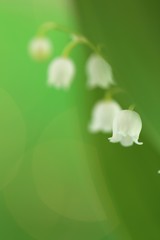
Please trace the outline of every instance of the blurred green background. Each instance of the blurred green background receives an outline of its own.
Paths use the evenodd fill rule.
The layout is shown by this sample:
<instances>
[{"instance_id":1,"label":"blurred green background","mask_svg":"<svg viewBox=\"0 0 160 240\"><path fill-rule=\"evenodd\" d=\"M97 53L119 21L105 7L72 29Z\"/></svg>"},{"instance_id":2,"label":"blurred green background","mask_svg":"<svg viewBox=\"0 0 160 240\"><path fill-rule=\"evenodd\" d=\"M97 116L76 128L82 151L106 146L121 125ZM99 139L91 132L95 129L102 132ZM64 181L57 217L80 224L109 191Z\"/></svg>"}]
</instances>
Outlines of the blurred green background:
<instances>
[{"instance_id":1,"label":"blurred green background","mask_svg":"<svg viewBox=\"0 0 160 240\"><path fill-rule=\"evenodd\" d=\"M159 107L160 73L159 63L160 59L159 2L155 0L151 1L137 0L108 1L84 0L69 1L65 0L4 0L0 0L0 27L1 31L0 58L1 67L0 92L0 212L0 239L5 240L83 240L160 240L160 206L160 176L156 173L160 168L159 158L160 150L160 111ZM69 91L58 91L53 88L48 88L46 83L47 73L47 67L51 59L43 63L33 62L28 55L27 49L28 43L34 36L38 27L46 21L54 21L69 27L75 31L83 32L95 43L101 43L105 45L104 54L112 66L117 83L126 90L127 94L121 94L115 97L125 109L131 104L136 103L136 109L142 117L143 127L141 138L145 145L124 148L117 144L110 144L107 140L108 135L102 134L92 135L88 133L87 128L93 105L104 96L104 91L100 90L86 91L85 62L91 51L83 47L77 47L71 56L76 65L76 77ZM70 37L62 33L50 32L48 36L52 39L54 46L54 57L60 55L64 46L68 43Z\"/></svg>"}]
</instances>

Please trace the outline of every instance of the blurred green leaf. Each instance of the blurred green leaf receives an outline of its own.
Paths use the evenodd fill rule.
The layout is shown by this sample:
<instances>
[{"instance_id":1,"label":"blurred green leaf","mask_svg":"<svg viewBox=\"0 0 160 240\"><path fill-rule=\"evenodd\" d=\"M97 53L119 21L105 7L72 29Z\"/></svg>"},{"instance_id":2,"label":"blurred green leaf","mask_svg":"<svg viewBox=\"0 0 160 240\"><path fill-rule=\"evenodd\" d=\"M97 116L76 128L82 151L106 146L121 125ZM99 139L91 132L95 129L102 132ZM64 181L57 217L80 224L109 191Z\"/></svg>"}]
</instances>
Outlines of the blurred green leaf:
<instances>
[{"instance_id":1,"label":"blurred green leaf","mask_svg":"<svg viewBox=\"0 0 160 240\"><path fill-rule=\"evenodd\" d=\"M104 49L104 54L113 68L114 74L118 85L126 90L129 96L117 97L124 108L128 108L129 101L136 104L136 109L142 117L143 122L142 139L145 144L141 147L134 146L128 150L116 145L108 146L103 136L95 137L100 153L100 160L105 172L106 180L110 185L110 189L114 198L118 210L127 227L132 239L139 240L146 239L159 239L160 231L159 222L160 206L159 208L160 194L160 189L159 185L160 181L157 171L160 166L160 158L159 154L160 148L160 109L159 107L160 97L159 93L160 89L160 69L159 65L160 59L160 32L159 27L160 17L159 13L160 9L160 2L155 0L151 1L125 0L120 1L116 0L111 1L81 0L75 1L79 15L79 20L83 30L90 39L97 44L102 43L107 46Z\"/></svg>"}]
</instances>

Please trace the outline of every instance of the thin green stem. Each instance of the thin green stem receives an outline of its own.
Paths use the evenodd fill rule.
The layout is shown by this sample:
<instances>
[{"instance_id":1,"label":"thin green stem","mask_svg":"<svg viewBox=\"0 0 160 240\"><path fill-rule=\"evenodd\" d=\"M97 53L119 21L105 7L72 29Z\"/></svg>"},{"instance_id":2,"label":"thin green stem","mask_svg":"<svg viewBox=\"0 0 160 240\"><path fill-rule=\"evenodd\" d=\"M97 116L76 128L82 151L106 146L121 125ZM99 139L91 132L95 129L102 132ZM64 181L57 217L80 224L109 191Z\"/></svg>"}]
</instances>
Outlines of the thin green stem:
<instances>
[{"instance_id":1,"label":"thin green stem","mask_svg":"<svg viewBox=\"0 0 160 240\"><path fill-rule=\"evenodd\" d=\"M38 35L42 36L47 34L49 31L54 30L60 31L68 34L76 34L78 33L74 33L69 29L59 24L52 22L47 22L49 23L45 23L39 28L38 33Z\"/></svg>"},{"instance_id":2,"label":"thin green stem","mask_svg":"<svg viewBox=\"0 0 160 240\"><path fill-rule=\"evenodd\" d=\"M77 40L78 41L73 41L68 44L65 48L62 55L64 57L68 57L70 53L75 47L81 43L81 42Z\"/></svg>"},{"instance_id":3,"label":"thin green stem","mask_svg":"<svg viewBox=\"0 0 160 240\"><path fill-rule=\"evenodd\" d=\"M86 45L92 50L98 54L101 55L99 49L92 43L88 40L86 38L86 42L83 43Z\"/></svg>"},{"instance_id":4,"label":"thin green stem","mask_svg":"<svg viewBox=\"0 0 160 240\"><path fill-rule=\"evenodd\" d=\"M103 98L107 99L105 100L112 99L113 96L119 93L126 92L124 90L118 87L115 87L106 92L105 97Z\"/></svg>"},{"instance_id":5,"label":"thin green stem","mask_svg":"<svg viewBox=\"0 0 160 240\"><path fill-rule=\"evenodd\" d=\"M92 50L101 56L99 47L97 47L92 43L85 37L82 35L78 33L76 33L65 27L56 23L52 22L47 22L49 23L44 23L39 29L37 35L43 37L41 36L45 36L48 32L52 30L56 31L60 31L68 34L74 38L77 38L77 40L74 40L74 42L68 46L67 47L65 51L71 51L67 49L71 48L71 50L78 44L83 44L87 46Z\"/></svg>"},{"instance_id":6,"label":"thin green stem","mask_svg":"<svg viewBox=\"0 0 160 240\"><path fill-rule=\"evenodd\" d=\"M134 111L135 107L136 107L135 104L133 104L129 106L129 110Z\"/></svg>"},{"instance_id":7,"label":"thin green stem","mask_svg":"<svg viewBox=\"0 0 160 240\"><path fill-rule=\"evenodd\" d=\"M98 49L95 49L97 48L84 37L82 36L75 36L75 40L71 41L66 47L64 50L62 55L65 57L68 57L70 53L77 45L81 44L86 45L92 50L96 52L98 53L96 54L99 54Z\"/></svg>"}]
</instances>

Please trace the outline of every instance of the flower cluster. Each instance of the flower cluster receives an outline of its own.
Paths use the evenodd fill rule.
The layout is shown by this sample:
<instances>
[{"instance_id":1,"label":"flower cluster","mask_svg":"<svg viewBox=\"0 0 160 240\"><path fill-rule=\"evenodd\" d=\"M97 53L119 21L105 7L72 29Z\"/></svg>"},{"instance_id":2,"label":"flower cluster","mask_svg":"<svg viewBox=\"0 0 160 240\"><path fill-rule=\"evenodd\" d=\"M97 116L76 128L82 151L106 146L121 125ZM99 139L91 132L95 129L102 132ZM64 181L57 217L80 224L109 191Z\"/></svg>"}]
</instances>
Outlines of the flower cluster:
<instances>
[{"instance_id":1,"label":"flower cluster","mask_svg":"<svg viewBox=\"0 0 160 240\"><path fill-rule=\"evenodd\" d=\"M113 143L120 142L122 146L126 147L130 146L134 143L141 145L142 143L138 141L139 137L142 127L142 122L139 114L131 109L127 110L122 110L121 106L114 100L112 99L113 95L110 87L116 85L113 75L112 69L110 65L104 58L101 53L100 49L93 44L86 38L78 34L74 34L67 29L54 23L47 23L42 26L39 31L36 37L30 42L29 47L29 52L32 58L38 60L44 60L50 57L52 53L53 47L51 41L46 37L48 30L59 30L70 34L71 38L71 42L66 46L61 56L53 59L49 65L48 70L48 78L47 80L48 86L57 88L58 89L68 89L73 81L75 76L76 70L75 64L69 56L72 50L79 44L84 44L91 48L92 53L88 59L86 65L87 85L89 89L92 89L98 87L106 90L109 97L110 98L106 97L102 100L97 103L93 109L92 117L91 121L89 125L89 131L93 133L100 132L108 133L113 132L113 136L108 140Z\"/></svg>"}]
</instances>

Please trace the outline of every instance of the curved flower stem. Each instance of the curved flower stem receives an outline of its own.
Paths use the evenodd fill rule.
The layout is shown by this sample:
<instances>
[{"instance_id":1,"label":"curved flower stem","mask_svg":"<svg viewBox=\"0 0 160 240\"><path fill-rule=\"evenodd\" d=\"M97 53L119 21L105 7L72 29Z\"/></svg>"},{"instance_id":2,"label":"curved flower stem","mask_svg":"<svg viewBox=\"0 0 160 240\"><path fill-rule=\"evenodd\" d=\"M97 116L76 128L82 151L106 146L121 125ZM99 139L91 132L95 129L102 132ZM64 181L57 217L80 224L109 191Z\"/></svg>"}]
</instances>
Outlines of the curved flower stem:
<instances>
[{"instance_id":1,"label":"curved flower stem","mask_svg":"<svg viewBox=\"0 0 160 240\"><path fill-rule=\"evenodd\" d=\"M106 48L106 45L102 43L100 43L99 45L98 43L97 49L98 47L99 51L101 51Z\"/></svg>"},{"instance_id":2,"label":"curved flower stem","mask_svg":"<svg viewBox=\"0 0 160 240\"><path fill-rule=\"evenodd\" d=\"M77 40L78 41L73 41L68 44L65 48L62 55L64 57L68 57L70 53L75 47L81 43L81 42Z\"/></svg>"},{"instance_id":3,"label":"curved flower stem","mask_svg":"<svg viewBox=\"0 0 160 240\"><path fill-rule=\"evenodd\" d=\"M124 92L126 91L118 87L114 87L116 88L113 88L106 92L105 97L106 100L112 99L113 96L119 93Z\"/></svg>"},{"instance_id":4,"label":"curved flower stem","mask_svg":"<svg viewBox=\"0 0 160 240\"><path fill-rule=\"evenodd\" d=\"M57 24L53 22L49 22L44 24L43 24L38 31L37 35L39 36L43 36L47 34L48 32L52 30L59 31L69 34L73 39L73 42L68 45L64 51L64 56L70 52L75 46L79 44L83 44L87 46L92 50L101 56L100 49L97 45L97 47L85 37L82 35L78 33L76 33L65 27L61 25ZM75 37L75 41L74 39Z\"/></svg>"},{"instance_id":5,"label":"curved flower stem","mask_svg":"<svg viewBox=\"0 0 160 240\"><path fill-rule=\"evenodd\" d=\"M101 54L97 51L99 50L87 40L84 38L85 39L81 38L77 38L77 40L74 40L69 43L65 48L62 55L65 57L68 57L70 53L77 45L82 45L80 44L84 45L87 45L90 49L94 51L98 54Z\"/></svg>"},{"instance_id":6,"label":"curved flower stem","mask_svg":"<svg viewBox=\"0 0 160 240\"><path fill-rule=\"evenodd\" d=\"M129 110L133 111L135 108L136 107L135 104L133 104L129 106Z\"/></svg>"},{"instance_id":7,"label":"curved flower stem","mask_svg":"<svg viewBox=\"0 0 160 240\"><path fill-rule=\"evenodd\" d=\"M92 50L98 54L101 55L100 51L101 50L97 47L87 39L86 40L84 43L86 45Z\"/></svg>"},{"instance_id":8,"label":"curved flower stem","mask_svg":"<svg viewBox=\"0 0 160 240\"><path fill-rule=\"evenodd\" d=\"M39 29L37 34L41 36L42 36L48 33L49 31L54 30L60 31L68 34L74 34L72 31L65 27L59 24L52 22L47 22L49 23L45 23L42 25L41 26Z\"/></svg>"}]
</instances>

